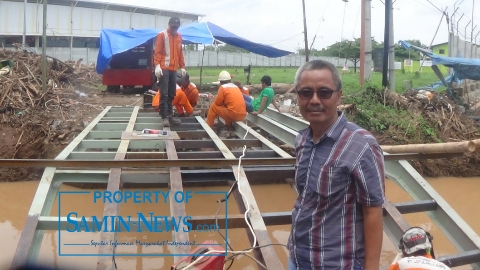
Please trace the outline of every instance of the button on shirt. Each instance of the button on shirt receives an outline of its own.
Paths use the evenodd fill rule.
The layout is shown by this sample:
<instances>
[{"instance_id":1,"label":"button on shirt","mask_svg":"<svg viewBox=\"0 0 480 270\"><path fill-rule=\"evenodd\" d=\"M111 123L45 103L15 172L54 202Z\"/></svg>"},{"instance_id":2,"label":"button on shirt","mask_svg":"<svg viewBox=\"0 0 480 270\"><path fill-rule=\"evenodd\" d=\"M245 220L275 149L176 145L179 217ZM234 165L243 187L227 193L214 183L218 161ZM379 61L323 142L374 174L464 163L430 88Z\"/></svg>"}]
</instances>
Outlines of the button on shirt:
<instances>
[{"instance_id":1,"label":"button on shirt","mask_svg":"<svg viewBox=\"0 0 480 270\"><path fill-rule=\"evenodd\" d=\"M299 195L295 203L292 213L292 229L288 244L290 255L298 269L354 269L355 265L364 265L365 253L362 205L371 206L382 206L384 202L384 168L383 153L375 138L367 131L348 121L342 112L338 112L338 119L317 144L314 143L310 127L299 132L295 140L296 158L296 171L295 182Z\"/></svg>"}]
</instances>

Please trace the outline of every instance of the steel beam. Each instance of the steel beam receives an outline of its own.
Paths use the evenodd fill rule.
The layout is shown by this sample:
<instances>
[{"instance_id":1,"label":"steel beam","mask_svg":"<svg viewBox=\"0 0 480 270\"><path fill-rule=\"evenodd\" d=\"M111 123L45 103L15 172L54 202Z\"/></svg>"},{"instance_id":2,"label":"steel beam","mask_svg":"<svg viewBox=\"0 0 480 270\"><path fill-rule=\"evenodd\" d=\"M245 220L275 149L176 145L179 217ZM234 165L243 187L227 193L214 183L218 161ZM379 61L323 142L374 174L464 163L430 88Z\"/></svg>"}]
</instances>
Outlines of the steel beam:
<instances>
[{"instance_id":1,"label":"steel beam","mask_svg":"<svg viewBox=\"0 0 480 270\"><path fill-rule=\"evenodd\" d=\"M284 183L284 177L293 177L295 173L293 166L283 167L265 167L245 167L244 170L251 184L258 184L272 182ZM197 183L202 183L209 184L215 182L221 182L225 183L236 179L231 169L203 169L201 170L181 170L182 180L184 184ZM53 178L53 182L68 183L107 183L109 170L57 170ZM121 180L122 183L155 183L164 184L169 182L168 170L157 170L153 171L122 171Z\"/></svg>"},{"instance_id":2,"label":"steel beam","mask_svg":"<svg viewBox=\"0 0 480 270\"><path fill-rule=\"evenodd\" d=\"M172 160L159 160L151 159L143 160L139 159L135 160L103 160L99 161L83 160L47 160L25 159L0 159L0 167L36 167L41 168L50 167L73 168L112 168L131 167L144 168L167 167L173 166L190 167L202 167L213 168L226 167L238 164L238 159L220 159L200 160L194 159ZM295 158L247 158L242 160L242 164L247 165L295 165Z\"/></svg>"},{"instance_id":3,"label":"steel beam","mask_svg":"<svg viewBox=\"0 0 480 270\"><path fill-rule=\"evenodd\" d=\"M241 138L245 137L246 134L251 136L256 139L262 143L262 148L271 149L277 153L280 157L287 158L291 158L292 156L270 141L256 132L256 131L252 129L242 122L235 122L234 126L235 126L235 134Z\"/></svg>"},{"instance_id":4,"label":"steel beam","mask_svg":"<svg viewBox=\"0 0 480 270\"><path fill-rule=\"evenodd\" d=\"M181 174L180 167L169 167L170 175L169 187L172 195L178 192L183 192L182 179ZM184 202L179 203L175 201L174 196L169 196L170 214L174 217L183 217L187 216ZM173 140L166 140L165 142L168 159L178 160L178 157L174 142ZM189 242L189 237L188 232L181 230L176 231L172 230L173 241L177 241L182 243ZM174 247L174 254L189 254L190 247L186 245L180 245ZM182 257L174 256L174 262L176 262ZM164 130L171 131L169 127L164 127Z\"/></svg>"},{"instance_id":5,"label":"steel beam","mask_svg":"<svg viewBox=\"0 0 480 270\"><path fill-rule=\"evenodd\" d=\"M274 134L274 136L288 145L294 147L294 142L298 132L263 115L257 115L247 114L247 119L261 128L271 134Z\"/></svg>"},{"instance_id":6,"label":"steel beam","mask_svg":"<svg viewBox=\"0 0 480 270\"><path fill-rule=\"evenodd\" d=\"M101 256L106 254L114 254L116 248L111 245L102 246L99 247L99 257L98 259L96 269L101 270L112 269L113 263L113 259L109 256ZM113 193L120 190L122 186L120 179L122 173L121 168L111 168L109 174L107 190ZM113 202L105 202L104 207L103 216L118 216L119 212L120 204ZM129 143L129 140L122 140L118 148L117 154L113 157L114 161L124 160ZM137 105L133 110L129 121L125 129L126 132L132 132L134 128L139 108ZM109 243L116 240L116 233L103 231L100 236L101 241Z\"/></svg>"},{"instance_id":7,"label":"steel beam","mask_svg":"<svg viewBox=\"0 0 480 270\"><path fill-rule=\"evenodd\" d=\"M423 177L406 161L385 161L386 176L391 179L410 194L414 200L434 200L437 204L437 210L425 212L442 231L452 243L461 253L476 250L480 250L480 238L443 198L439 195ZM480 260L475 263L470 265L475 269L480 269ZM396 238L397 242L400 239Z\"/></svg>"},{"instance_id":8,"label":"steel beam","mask_svg":"<svg viewBox=\"0 0 480 270\"><path fill-rule=\"evenodd\" d=\"M280 123L293 130L298 131L306 128L310 125L309 124L308 122L302 119L293 116L287 113L281 113L269 107L265 110L263 114L276 121Z\"/></svg>"},{"instance_id":9,"label":"steel beam","mask_svg":"<svg viewBox=\"0 0 480 270\"><path fill-rule=\"evenodd\" d=\"M236 196L238 206L242 213L246 211L246 209L250 209L249 214L249 219L254 232L257 238L258 245L263 246L260 250L263 259L268 269L284 269L282 264L280 262L276 253L272 246L270 246L271 243L266 226L260 214L260 212L252 191L249 184L242 166L231 166L238 184L237 192L241 190L244 198ZM226 160L235 160L235 157L215 133L206 123L201 117L197 117L198 122L202 125L203 129L208 133L210 137L216 144L218 148L224 155ZM251 240L252 246L257 244ZM263 164L259 162L258 164Z\"/></svg>"},{"instance_id":10,"label":"steel beam","mask_svg":"<svg viewBox=\"0 0 480 270\"><path fill-rule=\"evenodd\" d=\"M267 226L286 225L291 223L291 212L270 212L261 214L262 218ZM38 227L41 230L58 230L59 217L44 216L40 216ZM242 214L228 214L228 229L232 229L247 228L247 225ZM215 216L192 216L191 222L194 229L198 225L211 224L215 224ZM137 231L139 223L141 226L142 230L147 230L146 226L137 218L132 217L130 220L130 231ZM218 215L217 217L219 228L226 228L225 215ZM69 224L67 221L67 217L60 217L60 229L65 231ZM87 224L91 228L93 224L92 218L85 218ZM82 219L76 218L71 219L79 222ZM100 228L104 224L99 220Z\"/></svg>"},{"instance_id":11,"label":"steel beam","mask_svg":"<svg viewBox=\"0 0 480 270\"><path fill-rule=\"evenodd\" d=\"M114 152L72 152L68 157L69 160L111 160L115 157L116 153ZM223 157L222 151L189 151L187 152L177 152L178 159L219 159ZM126 152L126 159L167 159L166 152ZM245 158L271 158L278 157L277 153L272 150L257 150L253 151L245 151ZM242 155L242 151L237 150L232 152L237 159Z\"/></svg>"}]
</instances>

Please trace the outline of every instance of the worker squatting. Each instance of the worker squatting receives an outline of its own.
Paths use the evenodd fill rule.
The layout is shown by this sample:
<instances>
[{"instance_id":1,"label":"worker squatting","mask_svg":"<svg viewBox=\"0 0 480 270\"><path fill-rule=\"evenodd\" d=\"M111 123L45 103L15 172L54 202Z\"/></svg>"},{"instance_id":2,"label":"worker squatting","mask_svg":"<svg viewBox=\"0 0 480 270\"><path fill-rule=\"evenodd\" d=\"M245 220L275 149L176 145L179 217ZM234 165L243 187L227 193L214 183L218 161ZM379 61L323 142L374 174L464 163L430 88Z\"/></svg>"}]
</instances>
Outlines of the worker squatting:
<instances>
[{"instance_id":1,"label":"worker squatting","mask_svg":"<svg viewBox=\"0 0 480 270\"><path fill-rule=\"evenodd\" d=\"M138 211L137 218L133 220L132 216L101 216L103 217L92 216L88 218L84 216L79 216L77 212L70 212L67 216L67 232L131 232L132 228L138 232L145 230L151 232L189 232L193 230L193 226L191 222L191 216L180 216L176 217L168 216L158 216L151 212L145 215ZM144 203L167 203L169 200L169 196L173 196L173 203L188 203L192 197L192 191L178 191L172 194L168 191L118 191L114 192L106 191L95 191L93 198L94 203L125 203L132 202L137 204ZM212 231L219 230L218 225L208 225L198 224L196 231Z\"/></svg>"}]
</instances>

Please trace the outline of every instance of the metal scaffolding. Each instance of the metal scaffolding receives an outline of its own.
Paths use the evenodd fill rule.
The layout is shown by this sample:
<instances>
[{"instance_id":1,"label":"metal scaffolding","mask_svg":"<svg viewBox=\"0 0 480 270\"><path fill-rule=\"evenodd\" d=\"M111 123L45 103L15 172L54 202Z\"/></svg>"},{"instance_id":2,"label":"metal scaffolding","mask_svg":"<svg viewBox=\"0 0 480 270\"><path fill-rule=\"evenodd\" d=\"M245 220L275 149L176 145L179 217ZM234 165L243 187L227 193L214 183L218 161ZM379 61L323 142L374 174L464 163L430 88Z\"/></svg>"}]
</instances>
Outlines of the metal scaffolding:
<instances>
[{"instance_id":1,"label":"metal scaffolding","mask_svg":"<svg viewBox=\"0 0 480 270\"><path fill-rule=\"evenodd\" d=\"M287 144L293 146L296 134L309 123L286 114L281 114L269 108L263 115L248 115L246 123L238 122L234 123L237 139L221 139L200 117L182 118L182 125L164 129L157 113L145 111L137 107L107 107L53 160L0 160L0 166L46 167L34 198L12 263L14 267L30 262L36 262L44 232L48 230L66 230L67 217L48 217L62 183L101 184L112 192L127 187L168 186L171 191L182 191L184 187L203 185L227 185L237 180L247 185L239 185L232 193L242 215L218 216L218 224L224 228L228 224L228 228L245 228L251 244L261 246L253 255L270 269L284 269L273 247L268 245L272 243L266 226L291 224L291 212L261 213L249 185L271 183L288 183L293 186L295 158L249 126L255 126ZM405 160L432 158L427 155L389 155L385 153L386 175L409 193L415 201L395 204L386 202L384 206L384 230L394 243L398 242L402 234L409 226L401 214L425 211L461 253L439 258L450 267L471 264L474 269L480 269L480 240L475 233L434 189ZM169 130L171 137L141 139L132 135L146 128ZM119 215L119 203L105 203L104 216ZM111 256L100 256L97 265L97 269L109 269L113 268ZM170 203L170 216L186 215L185 205ZM192 216L193 225L216 222L214 216ZM257 240L254 244L254 238L246 224L243 215L247 208L251 209L249 219ZM188 241L188 233L174 232L173 239L177 241ZM240 148L245 145L249 148L239 168L238 159L243 152L232 148ZM113 246L100 246L98 254L112 254ZM101 240L112 240L116 238L116 233L102 232ZM186 254L190 251L183 246L178 246L174 254ZM214 148L214 151L201 151L202 148ZM155 168L155 170L140 170L140 168ZM247 200L243 200L240 190Z\"/></svg>"}]
</instances>

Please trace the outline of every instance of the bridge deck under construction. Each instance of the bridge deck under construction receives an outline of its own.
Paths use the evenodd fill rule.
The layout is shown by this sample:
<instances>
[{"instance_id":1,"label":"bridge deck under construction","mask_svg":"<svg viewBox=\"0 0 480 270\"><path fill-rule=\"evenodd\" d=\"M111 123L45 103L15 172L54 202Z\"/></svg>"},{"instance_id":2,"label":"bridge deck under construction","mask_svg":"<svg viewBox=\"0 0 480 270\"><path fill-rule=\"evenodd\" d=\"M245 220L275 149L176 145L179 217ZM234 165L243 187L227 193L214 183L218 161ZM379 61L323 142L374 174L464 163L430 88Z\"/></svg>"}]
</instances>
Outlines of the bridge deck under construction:
<instances>
[{"instance_id":1,"label":"bridge deck under construction","mask_svg":"<svg viewBox=\"0 0 480 270\"><path fill-rule=\"evenodd\" d=\"M247 121L235 123L235 139L222 139L206 123L201 117L182 118L182 125L163 128L158 113L143 110L139 107L107 107L52 161L32 161L26 165L16 160L9 164L17 166L46 167L32 203L12 264L13 267L37 260L40 248L45 231L66 230L67 218L49 216L62 183L73 183L79 185L100 185L112 192L128 187L167 186L171 192L182 191L188 186L201 186L224 185L227 189L237 180L237 187L231 191L241 214L250 208L249 221L257 240L256 246L265 246L254 251L255 257L269 269L285 269L271 244L267 226L291 224L291 212L277 212L261 213L257 204L250 185L270 183L288 183L293 187L295 158L262 135L260 129L292 147L298 131L309 125L304 121L286 114L281 114L269 108L263 115L247 115ZM451 267L470 264L473 269L480 269L480 239L470 227L406 160L433 158L429 155L413 154L389 155L385 153L386 176L408 192L415 201L393 204L387 201L384 206L384 230L394 243L398 243L403 231L410 227L401 214L425 212L460 252L438 258ZM170 216L192 216L192 224L215 223L215 216L199 216L194 213L187 213L184 203L170 203ZM252 246L254 238L244 219L244 215L218 216L218 223L222 229L228 224L228 228L247 228L246 232ZM119 216L121 204L105 202L103 216ZM98 256L97 269L113 269L113 259L108 256ZM139 136L142 129L162 129L170 132L165 136ZM173 241L188 241L189 235L184 232L173 232ZM98 248L98 255L114 253L113 246L102 246ZM101 239L107 241L116 239L116 234L111 232L101 232ZM187 246L177 246L174 254L188 254L191 248ZM248 148L238 167L243 145Z\"/></svg>"}]
</instances>

